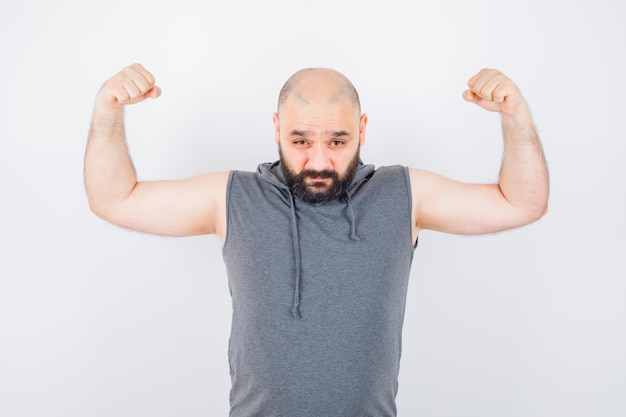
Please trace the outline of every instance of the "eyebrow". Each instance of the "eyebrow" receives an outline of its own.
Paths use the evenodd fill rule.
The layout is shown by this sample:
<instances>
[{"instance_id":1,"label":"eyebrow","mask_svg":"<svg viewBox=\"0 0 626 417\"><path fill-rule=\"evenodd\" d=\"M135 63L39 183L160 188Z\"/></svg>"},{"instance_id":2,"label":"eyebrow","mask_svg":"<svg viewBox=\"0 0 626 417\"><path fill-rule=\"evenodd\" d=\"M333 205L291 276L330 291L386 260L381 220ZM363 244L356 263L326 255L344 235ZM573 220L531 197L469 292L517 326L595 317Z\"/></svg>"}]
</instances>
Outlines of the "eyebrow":
<instances>
[{"instance_id":1,"label":"eyebrow","mask_svg":"<svg viewBox=\"0 0 626 417\"><path fill-rule=\"evenodd\" d=\"M303 130L295 129L290 132L291 137L292 136L296 136L309 137L314 135L313 131L307 130ZM335 131L326 131L325 134L330 137L335 138L335 137L350 136L349 132L348 132L344 130L339 130Z\"/></svg>"}]
</instances>

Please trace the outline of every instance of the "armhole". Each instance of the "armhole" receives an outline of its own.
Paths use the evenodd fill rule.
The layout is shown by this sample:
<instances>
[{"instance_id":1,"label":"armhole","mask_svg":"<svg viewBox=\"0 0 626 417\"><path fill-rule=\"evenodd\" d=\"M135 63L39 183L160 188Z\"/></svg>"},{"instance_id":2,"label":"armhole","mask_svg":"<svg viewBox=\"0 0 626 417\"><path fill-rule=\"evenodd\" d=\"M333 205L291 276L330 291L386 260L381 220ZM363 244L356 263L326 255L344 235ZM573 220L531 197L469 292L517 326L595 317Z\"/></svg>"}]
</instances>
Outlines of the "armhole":
<instances>
[{"instance_id":1,"label":"armhole","mask_svg":"<svg viewBox=\"0 0 626 417\"><path fill-rule=\"evenodd\" d=\"M402 167L403 169L405 181L407 189L409 216L409 223L411 240L411 244L414 249L418 247L419 236L416 236L414 242L413 239L413 196L412 192L410 172L408 167Z\"/></svg>"},{"instance_id":2,"label":"armhole","mask_svg":"<svg viewBox=\"0 0 626 417\"><path fill-rule=\"evenodd\" d=\"M224 242L222 248L222 255L226 249L229 240L230 228L230 216L231 192L233 179L236 171L230 171L228 178L225 199L226 199L225 204L225 224L226 230L224 238Z\"/></svg>"}]
</instances>

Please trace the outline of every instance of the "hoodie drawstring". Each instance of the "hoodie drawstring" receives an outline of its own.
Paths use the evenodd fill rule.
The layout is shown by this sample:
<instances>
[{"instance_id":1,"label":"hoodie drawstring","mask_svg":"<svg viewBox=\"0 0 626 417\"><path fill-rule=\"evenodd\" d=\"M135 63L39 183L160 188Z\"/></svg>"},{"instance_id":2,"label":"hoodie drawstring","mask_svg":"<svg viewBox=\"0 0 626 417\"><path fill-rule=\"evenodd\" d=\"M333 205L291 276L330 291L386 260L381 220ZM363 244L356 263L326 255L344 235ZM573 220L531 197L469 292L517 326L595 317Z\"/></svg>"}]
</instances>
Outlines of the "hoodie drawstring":
<instances>
[{"instance_id":1,"label":"hoodie drawstring","mask_svg":"<svg viewBox=\"0 0 626 417\"><path fill-rule=\"evenodd\" d=\"M348 193L345 194L345 199L347 203L349 209L351 225L351 231L350 238L354 241L361 241L356 233L356 220L354 211L351 199Z\"/></svg>"},{"instance_id":2,"label":"hoodie drawstring","mask_svg":"<svg viewBox=\"0 0 626 417\"><path fill-rule=\"evenodd\" d=\"M295 197L289 191L291 214L292 232L296 271L295 276L295 282L294 297L292 309L292 313L296 319L300 318L299 310L300 296L301 267L300 250L299 237L295 207Z\"/></svg>"},{"instance_id":3,"label":"hoodie drawstring","mask_svg":"<svg viewBox=\"0 0 626 417\"><path fill-rule=\"evenodd\" d=\"M294 289L293 301L291 312L295 319L300 319L300 305L302 277L302 266L299 234L296 207L296 199L292 192L289 188L286 181L279 161L272 163L266 163L259 165L258 172L263 180L282 190L287 192L290 208L290 217L294 255L295 266ZM373 165L363 165L359 159L359 167L350 187L341 194L335 197L345 200L347 207L347 217L350 223L350 239L356 242L361 241L356 230L356 215L349 192L369 179L375 170Z\"/></svg>"},{"instance_id":4,"label":"hoodie drawstring","mask_svg":"<svg viewBox=\"0 0 626 417\"><path fill-rule=\"evenodd\" d=\"M294 297L291 311L295 319L300 319L299 305L300 301L301 271L301 258L298 227L295 205L295 198L291 192L289 192L289 196L292 232L292 237L294 253L295 263ZM356 233L356 218L350 196L346 193L344 198L348 206L351 228L350 238L354 241L360 241L360 239Z\"/></svg>"}]
</instances>

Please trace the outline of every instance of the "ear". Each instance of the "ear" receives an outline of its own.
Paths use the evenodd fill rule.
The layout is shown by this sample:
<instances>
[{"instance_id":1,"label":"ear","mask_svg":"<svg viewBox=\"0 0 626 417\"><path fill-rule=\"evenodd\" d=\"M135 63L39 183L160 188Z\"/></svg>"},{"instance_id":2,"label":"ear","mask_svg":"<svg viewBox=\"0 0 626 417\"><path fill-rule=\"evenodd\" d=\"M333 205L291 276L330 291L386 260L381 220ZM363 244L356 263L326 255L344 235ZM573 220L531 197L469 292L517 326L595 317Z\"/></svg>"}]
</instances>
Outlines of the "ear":
<instances>
[{"instance_id":1,"label":"ear","mask_svg":"<svg viewBox=\"0 0 626 417\"><path fill-rule=\"evenodd\" d=\"M278 113L275 112L273 115L274 133L275 137L274 138L275 143L278 144L280 143L280 127Z\"/></svg>"},{"instance_id":2,"label":"ear","mask_svg":"<svg viewBox=\"0 0 626 417\"><path fill-rule=\"evenodd\" d=\"M359 145L362 146L365 144L365 138L366 128L368 120L368 116L365 113L361 115L359 127Z\"/></svg>"}]
</instances>

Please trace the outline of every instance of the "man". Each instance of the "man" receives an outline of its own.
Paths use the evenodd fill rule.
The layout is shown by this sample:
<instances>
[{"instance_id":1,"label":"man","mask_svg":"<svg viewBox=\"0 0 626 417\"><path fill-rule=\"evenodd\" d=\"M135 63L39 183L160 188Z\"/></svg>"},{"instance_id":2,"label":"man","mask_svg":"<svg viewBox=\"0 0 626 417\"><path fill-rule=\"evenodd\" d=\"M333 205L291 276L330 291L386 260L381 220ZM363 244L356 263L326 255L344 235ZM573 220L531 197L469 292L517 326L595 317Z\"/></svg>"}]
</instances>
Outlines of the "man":
<instances>
[{"instance_id":1,"label":"man","mask_svg":"<svg viewBox=\"0 0 626 417\"><path fill-rule=\"evenodd\" d=\"M85 182L91 209L99 216L115 224L138 231L169 236L215 234L222 243L233 303L233 314L229 353L232 383L230 416L395 416L402 327L409 271L419 232L424 229L460 234L484 234L522 226L541 218L547 210L548 175L543 153L527 104L516 85L498 70L483 70L470 79L464 99L502 116L505 150L498 184L464 184L423 170L394 166L375 169L359 160L359 148L364 144L368 116L361 113L358 94L348 79L334 70L319 68L302 70L293 75L280 91L278 111L272 116L280 160L272 164L261 164L255 172L216 172L176 181L138 182L125 142L123 106L161 95L152 74L136 63L109 79L98 92L85 159Z\"/></svg>"}]
</instances>

